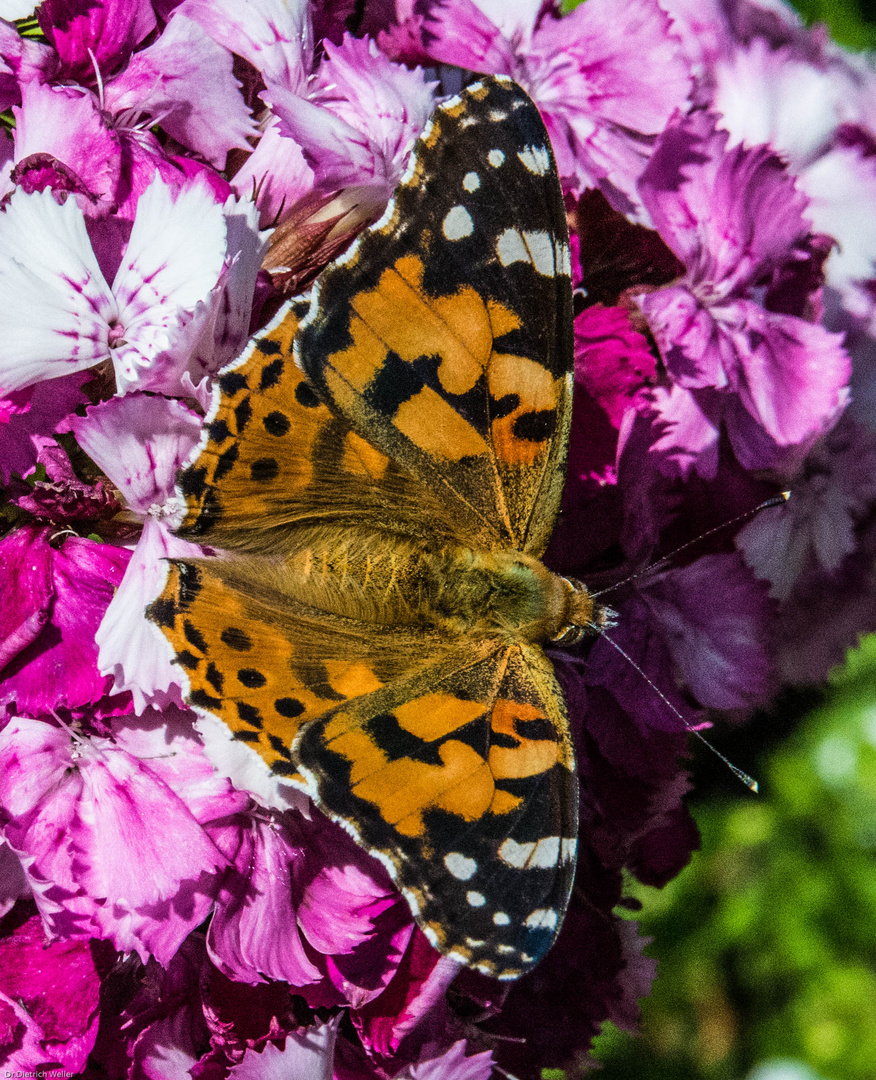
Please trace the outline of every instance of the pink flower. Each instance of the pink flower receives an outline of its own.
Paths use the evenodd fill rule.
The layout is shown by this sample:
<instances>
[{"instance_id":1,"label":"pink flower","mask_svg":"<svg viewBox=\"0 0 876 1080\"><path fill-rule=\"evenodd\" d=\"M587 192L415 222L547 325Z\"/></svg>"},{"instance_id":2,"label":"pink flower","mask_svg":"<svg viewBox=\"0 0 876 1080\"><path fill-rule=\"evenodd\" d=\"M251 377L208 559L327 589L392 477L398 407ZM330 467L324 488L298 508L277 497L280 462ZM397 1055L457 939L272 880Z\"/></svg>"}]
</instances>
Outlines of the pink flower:
<instances>
[{"instance_id":1,"label":"pink flower","mask_svg":"<svg viewBox=\"0 0 876 1080\"><path fill-rule=\"evenodd\" d=\"M177 11L172 14L163 32L152 44L133 55L125 69L105 85L103 105L115 118L116 126L129 128L144 127L146 121L159 122L164 130L181 144L201 154L217 169L223 168L229 150L248 148L248 139L256 134L256 128L240 92L240 87L233 73L233 55L217 43L200 26Z\"/></svg>"},{"instance_id":2,"label":"pink flower","mask_svg":"<svg viewBox=\"0 0 876 1080\"><path fill-rule=\"evenodd\" d=\"M303 88L312 66L312 36L309 6L306 0L259 0L243 5L234 0L183 0L176 13L195 21L223 47L247 60L262 76L267 84L284 86L296 92Z\"/></svg>"},{"instance_id":3,"label":"pink flower","mask_svg":"<svg viewBox=\"0 0 876 1080\"><path fill-rule=\"evenodd\" d=\"M215 963L230 977L254 983L267 977L292 983L313 1007L346 1003L358 1009L382 993L396 972L414 930L409 910L383 870L334 825L313 809L309 820L294 810L280 816L257 810L216 832L216 841L235 866L235 873L226 880L208 935L208 948Z\"/></svg>"},{"instance_id":4,"label":"pink flower","mask_svg":"<svg viewBox=\"0 0 876 1080\"><path fill-rule=\"evenodd\" d=\"M275 1043L268 1043L260 1053L248 1048L240 1063L232 1067L228 1074L230 1080L283 1080L288 1077L300 1076L313 1080L333 1080L334 1074L333 1066L335 1045L339 1020L339 1016L326 1023L317 1025L299 1034L294 1032L286 1040L285 1048L281 1050Z\"/></svg>"},{"instance_id":5,"label":"pink flower","mask_svg":"<svg viewBox=\"0 0 876 1080\"><path fill-rule=\"evenodd\" d=\"M280 120L280 131L298 142L313 169L317 186L326 193L347 188L356 188L361 205L360 220L379 215L398 183L414 143L434 109L433 84L426 82L420 69L411 71L386 59L372 41L345 36L340 46L324 43L325 57L304 92L292 92L285 86L270 82L265 95Z\"/></svg>"},{"instance_id":6,"label":"pink flower","mask_svg":"<svg viewBox=\"0 0 876 1080\"><path fill-rule=\"evenodd\" d=\"M96 3L85 4L72 0L42 0L38 16L41 28L58 55L58 77L65 81L92 82L95 77L95 69L112 71L125 61L133 50L157 25L150 0L100 0Z\"/></svg>"},{"instance_id":7,"label":"pink flower","mask_svg":"<svg viewBox=\"0 0 876 1080\"><path fill-rule=\"evenodd\" d=\"M44 0L39 13L40 23L54 50L46 50L40 58L40 79L98 89L101 106L113 117L113 126L133 133L136 124L160 122L175 139L199 152L221 168L231 147L245 148L255 129L232 73L232 52L215 43L198 25L177 12L171 14L161 34L144 49L134 51L156 31L157 21L150 0ZM18 49L11 39L0 52L14 61ZM31 70L17 64L22 93ZM210 72L209 80L202 77L205 70Z\"/></svg>"},{"instance_id":8,"label":"pink flower","mask_svg":"<svg viewBox=\"0 0 876 1080\"><path fill-rule=\"evenodd\" d=\"M259 247L247 210L239 213L232 203L224 210L205 187L196 183L175 194L157 179L138 201L136 219L110 288L89 240L83 215L72 199L59 206L49 190L29 195L16 191L0 221L0 276L8 301L0 318L0 386L9 391L112 360L119 392L135 388L181 390L184 375L201 377L206 362L219 366L246 336ZM209 331L212 347L207 362L199 358L200 338ZM216 353L217 323L225 326L230 342ZM227 266L234 261L236 268L230 275Z\"/></svg>"},{"instance_id":9,"label":"pink flower","mask_svg":"<svg viewBox=\"0 0 876 1080\"><path fill-rule=\"evenodd\" d=\"M166 964L190 931L208 915L225 860L202 826L203 821L235 812L245 800L215 773L198 748L185 715L169 712L120 726L114 739L73 734L61 727L23 718L12 719L0 733L0 802L8 823L4 830L7 841L22 859L41 914L55 935L64 938L107 938L121 951L137 951L144 960L150 953Z\"/></svg>"},{"instance_id":10,"label":"pink flower","mask_svg":"<svg viewBox=\"0 0 876 1080\"><path fill-rule=\"evenodd\" d=\"M792 315L783 309L784 281L818 256L804 214L806 203L777 157L766 147L726 150L727 135L715 129L715 119L704 112L675 122L663 135L640 184L641 196L664 240L688 269L683 281L636 297L655 337L671 380L685 392L673 417L663 414L678 447L687 422L683 412L695 412L707 430L726 426L735 454L746 468L771 468L791 452L799 457L833 423L846 400L850 365L840 337L801 317L808 312L800 305ZM714 458L706 454L706 441L699 435L702 447L694 466L706 476L714 469Z\"/></svg>"},{"instance_id":11,"label":"pink flower","mask_svg":"<svg viewBox=\"0 0 876 1080\"><path fill-rule=\"evenodd\" d=\"M827 575L834 575L859 544L857 529L876 501L876 437L844 416L840 422L810 454L801 477L796 480L792 497L786 505L753 520L744 527L737 538L737 544L747 563L760 578L770 583L770 594L779 600L788 601L801 574L816 568Z\"/></svg>"},{"instance_id":12,"label":"pink flower","mask_svg":"<svg viewBox=\"0 0 876 1080\"><path fill-rule=\"evenodd\" d=\"M14 923L5 922L5 931L0 938L0 1059L7 1070L36 1071L52 1061L74 1074L82 1072L95 1041L100 1017L99 1004L100 977L88 941L63 941L47 942L42 924L35 914Z\"/></svg>"},{"instance_id":13,"label":"pink flower","mask_svg":"<svg viewBox=\"0 0 876 1080\"><path fill-rule=\"evenodd\" d=\"M23 476L30 472L36 463L40 440L57 432L71 411L87 399L80 389L85 377L79 373L45 382L34 384L0 399L0 479L6 485L14 474Z\"/></svg>"},{"instance_id":14,"label":"pink flower","mask_svg":"<svg viewBox=\"0 0 876 1080\"><path fill-rule=\"evenodd\" d=\"M75 417L70 425L84 451L101 467L123 497L128 507L144 521L143 531L120 584L95 635L101 673L114 676L113 693L131 690L136 713L141 713L147 704L181 703L179 669L172 664L166 640L156 625L145 617L146 607L159 595L167 576L166 558L200 557L200 548L176 537L168 527L181 520L183 508L175 490L176 473L198 443L201 427L200 418L180 401L134 393L92 406L83 417Z\"/></svg>"}]
</instances>

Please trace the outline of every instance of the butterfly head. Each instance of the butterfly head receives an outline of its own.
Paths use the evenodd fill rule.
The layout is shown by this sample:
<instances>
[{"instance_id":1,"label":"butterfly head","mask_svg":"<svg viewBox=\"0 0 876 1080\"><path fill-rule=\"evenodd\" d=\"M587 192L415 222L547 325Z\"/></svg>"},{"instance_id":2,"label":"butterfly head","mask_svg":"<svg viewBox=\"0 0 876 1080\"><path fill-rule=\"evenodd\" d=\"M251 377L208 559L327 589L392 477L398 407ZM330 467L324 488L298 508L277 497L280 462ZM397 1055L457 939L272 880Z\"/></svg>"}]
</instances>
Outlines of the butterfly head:
<instances>
[{"instance_id":1,"label":"butterfly head","mask_svg":"<svg viewBox=\"0 0 876 1080\"><path fill-rule=\"evenodd\" d=\"M573 578L563 577L559 579L566 585L566 615L564 623L550 640L551 646L568 647L576 644L586 636L596 635L617 625L618 615L613 609L598 602L583 583Z\"/></svg>"}]
</instances>

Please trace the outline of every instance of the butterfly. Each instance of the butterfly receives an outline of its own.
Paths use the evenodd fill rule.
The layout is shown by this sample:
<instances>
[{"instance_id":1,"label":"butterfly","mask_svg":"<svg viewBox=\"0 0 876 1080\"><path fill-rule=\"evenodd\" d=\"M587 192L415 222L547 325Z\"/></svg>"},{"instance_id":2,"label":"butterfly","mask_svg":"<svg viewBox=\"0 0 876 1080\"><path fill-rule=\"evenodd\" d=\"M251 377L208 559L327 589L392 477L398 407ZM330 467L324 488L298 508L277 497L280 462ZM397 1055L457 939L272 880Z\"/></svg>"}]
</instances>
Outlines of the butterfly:
<instances>
[{"instance_id":1,"label":"butterfly","mask_svg":"<svg viewBox=\"0 0 876 1080\"><path fill-rule=\"evenodd\" d=\"M458 961L499 979L516 979L542 958L559 930L575 876L578 784L566 705L542 645L573 639L609 618L581 584L551 574L541 562L561 499L571 410L573 341L570 255L564 205L547 133L534 104L511 79L496 77L474 84L435 110L386 213L317 279L309 299L291 301L220 376L197 454L178 479L188 509L179 534L218 551L215 557L171 562L167 584L149 612L172 644L193 707L218 717L272 772L307 791L319 808L386 866L433 946Z\"/></svg>"}]
</instances>

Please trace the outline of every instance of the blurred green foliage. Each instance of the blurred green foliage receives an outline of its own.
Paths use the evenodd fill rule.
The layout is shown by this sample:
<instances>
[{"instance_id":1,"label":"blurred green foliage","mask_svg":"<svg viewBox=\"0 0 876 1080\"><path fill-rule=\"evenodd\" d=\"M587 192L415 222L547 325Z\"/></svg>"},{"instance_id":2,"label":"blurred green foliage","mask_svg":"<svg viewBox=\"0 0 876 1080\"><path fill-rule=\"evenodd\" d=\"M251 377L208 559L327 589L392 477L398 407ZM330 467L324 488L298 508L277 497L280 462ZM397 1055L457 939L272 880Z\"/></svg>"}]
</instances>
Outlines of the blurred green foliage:
<instances>
[{"instance_id":1,"label":"blurred green foliage","mask_svg":"<svg viewBox=\"0 0 876 1080\"><path fill-rule=\"evenodd\" d=\"M597 1042L597 1056L604 1064L601 1080L743 1080L758 1063L772 1058L795 1058L826 1080L874 1080L876 1071L876 638L867 638L833 677L822 704L807 715L756 767L763 795L711 798L692 806L703 836L703 849L691 866L662 891L630 884L629 892L642 902L641 928L656 941L647 951L660 960L653 997L643 1002L643 1037L637 1040L610 1027Z\"/></svg>"},{"instance_id":2,"label":"blurred green foliage","mask_svg":"<svg viewBox=\"0 0 876 1080\"><path fill-rule=\"evenodd\" d=\"M808 24L821 23L827 26L833 38L845 47L856 50L861 50L876 47L876 7L871 0L794 0L792 6L798 10Z\"/></svg>"}]
</instances>

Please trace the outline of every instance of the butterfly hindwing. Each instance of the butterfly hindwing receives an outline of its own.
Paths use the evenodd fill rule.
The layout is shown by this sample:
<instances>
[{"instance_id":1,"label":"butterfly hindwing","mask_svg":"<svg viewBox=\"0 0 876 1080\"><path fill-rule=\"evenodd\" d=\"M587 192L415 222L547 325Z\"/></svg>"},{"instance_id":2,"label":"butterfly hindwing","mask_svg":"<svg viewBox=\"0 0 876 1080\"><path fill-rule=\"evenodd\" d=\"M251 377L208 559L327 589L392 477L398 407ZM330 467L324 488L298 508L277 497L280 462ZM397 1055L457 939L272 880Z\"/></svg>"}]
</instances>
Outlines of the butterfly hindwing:
<instances>
[{"instance_id":1,"label":"butterfly hindwing","mask_svg":"<svg viewBox=\"0 0 876 1080\"><path fill-rule=\"evenodd\" d=\"M572 884L577 838L577 782L565 708L549 663L539 649L488 641L458 650L364 698L341 705L301 730L294 754L319 805L387 865L407 897L425 933L440 950L497 978L516 978L547 951L560 925Z\"/></svg>"},{"instance_id":2,"label":"butterfly hindwing","mask_svg":"<svg viewBox=\"0 0 876 1080\"><path fill-rule=\"evenodd\" d=\"M532 101L510 80L498 78L477 84L440 107L414 150L412 163L381 221L362 234L350 250L321 276L296 342L297 358L314 386L371 443L418 478L425 489L440 494L471 541L487 547L513 547L540 555L549 537L561 495L570 410L572 358L570 259L564 206L546 130Z\"/></svg>"}]
</instances>

